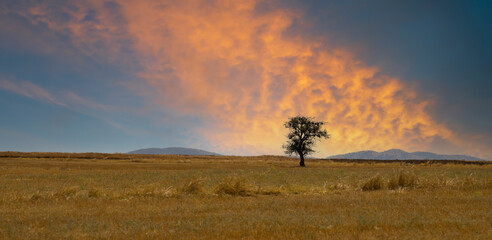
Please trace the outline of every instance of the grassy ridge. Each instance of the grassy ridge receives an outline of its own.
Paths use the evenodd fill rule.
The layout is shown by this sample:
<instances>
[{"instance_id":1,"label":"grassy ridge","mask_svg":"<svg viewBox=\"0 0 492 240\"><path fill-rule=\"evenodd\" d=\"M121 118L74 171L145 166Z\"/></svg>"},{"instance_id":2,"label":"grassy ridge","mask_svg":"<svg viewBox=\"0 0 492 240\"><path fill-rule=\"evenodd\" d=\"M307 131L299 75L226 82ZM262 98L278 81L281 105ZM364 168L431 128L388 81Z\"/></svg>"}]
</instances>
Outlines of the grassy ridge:
<instances>
[{"instance_id":1,"label":"grassy ridge","mask_svg":"<svg viewBox=\"0 0 492 240\"><path fill-rule=\"evenodd\" d=\"M211 160L230 160L231 156L219 156L209 155L205 156L185 155L173 155L139 154L113 153L71 153L49 152L19 152L5 151L0 153L0 158L24 158L67 159L107 159L118 160L147 159L160 160L158 159L168 160L172 159L176 160L180 159ZM391 163L414 164L420 164L424 163L429 164L454 164L477 165L485 165L492 164L492 161L481 161L459 160L382 160L360 159L311 159L311 161L326 161L352 163L361 163L365 164L370 163ZM280 156L256 156L250 157L246 156L242 157L234 156L234 160L259 160L266 159L273 160L271 159L280 160L292 160L292 158Z\"/></svg>"},{"instance_id":2,"label":"grassy ridge","mask_svg":"<svg viewBox=\"0 0 492 240\"><path fill-rule=\"evenodd\" d=\"M432 164L425 162L419 164L383 163L362 163L307 160L307 168L298 168L296 159L269 156L255 157L169 156L114 154L82 154L78 155L59 153L0 153L0 238L18 239L89 238L177 238L186 239L209 238L319 238L362 239L381 238L487 239L492 237L492 165Z\"/></svg>"}]
</instances>

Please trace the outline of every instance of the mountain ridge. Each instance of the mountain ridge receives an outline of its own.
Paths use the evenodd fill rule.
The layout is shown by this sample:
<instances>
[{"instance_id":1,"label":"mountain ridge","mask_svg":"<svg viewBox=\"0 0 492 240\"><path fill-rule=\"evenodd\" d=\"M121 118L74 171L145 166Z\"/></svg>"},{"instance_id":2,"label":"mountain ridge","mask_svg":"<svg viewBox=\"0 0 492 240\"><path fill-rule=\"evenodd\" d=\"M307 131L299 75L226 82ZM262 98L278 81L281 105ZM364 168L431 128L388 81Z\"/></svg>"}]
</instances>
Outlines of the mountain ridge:
<instances>
[{"instance_id":1,"label":"mountain ridge","mask_svg":"<svg viewBox=\"0 0 492 240\"><path fill-rule=\"evenodd\" d=\"M168 147L166 148L145 148L132 151L128 152L128 154L152 154L173 155L208 155L218 156L222 155L214 152L211 152L200 149L191 148L177 147Z\"/></svg>"},{"instance_id":2,"label":"mountain ridge","mask_svg":"<svg viewBox=\"0 0 492 240\"><path fill-rule=\"evenodd\" d=\"M400 149L391 149L382 152L370 151L361 151L335 155L327 157L327 159L361 159L384 160L446 160L464 160L477 161L484 160L479 158L467 155L452 155L440 154L429 152L423 152L419 151L415 152L407 152Z\"/></svg>"}]
</instances>

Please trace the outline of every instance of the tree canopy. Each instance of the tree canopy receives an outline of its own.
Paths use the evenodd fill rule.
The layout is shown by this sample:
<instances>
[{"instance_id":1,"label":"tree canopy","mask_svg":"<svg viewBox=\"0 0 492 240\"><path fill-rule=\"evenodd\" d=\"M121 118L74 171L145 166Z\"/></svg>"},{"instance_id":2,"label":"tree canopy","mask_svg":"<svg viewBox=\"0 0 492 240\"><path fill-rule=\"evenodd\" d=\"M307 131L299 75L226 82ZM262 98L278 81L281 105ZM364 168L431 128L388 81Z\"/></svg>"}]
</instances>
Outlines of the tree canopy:
<instances>
[{"instance_id":1,"label":"tree canopy","mask_svg":"<svg viewBox=\"0 0 492 240\"><path fill-rule=\"evenodd\" d=\"M290 118L287 122L283 125L290 130L287 136L288 140L283 146L285 153L289 155L296 154L300 157L300 166L303 167L305 166L304 157L314 152L313 148L316 141L323 138L327 139L330 137L326 130L322 129L324 122L317 122L314 118L310 117L300 116Z\"/></svg>"}]
</instances>

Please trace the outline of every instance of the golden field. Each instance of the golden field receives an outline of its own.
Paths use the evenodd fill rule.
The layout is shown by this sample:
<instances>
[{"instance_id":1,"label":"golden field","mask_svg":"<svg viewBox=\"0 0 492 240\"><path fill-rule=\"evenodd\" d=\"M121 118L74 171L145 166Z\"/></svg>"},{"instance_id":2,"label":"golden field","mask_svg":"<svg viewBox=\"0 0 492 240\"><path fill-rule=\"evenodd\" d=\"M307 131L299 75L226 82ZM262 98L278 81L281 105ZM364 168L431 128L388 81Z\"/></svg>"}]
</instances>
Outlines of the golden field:
<instances>
[{"instance_id":1,"label":"golden field","mask_svg":"<svg viewBox=\"0 0 492 240\"><path fill-rule=\"evenodd\" d=\"M412 163L364 162L343 162L307 159L305 168L298 167L297 159L273 156L246 157L212 156L166 156L111 154L16 153L3 151L0 155L0 239L7 239L387 239L492 239L492 164L485 162L478 164L463 164L427 162Z\"/></svg>"}]
</instances>

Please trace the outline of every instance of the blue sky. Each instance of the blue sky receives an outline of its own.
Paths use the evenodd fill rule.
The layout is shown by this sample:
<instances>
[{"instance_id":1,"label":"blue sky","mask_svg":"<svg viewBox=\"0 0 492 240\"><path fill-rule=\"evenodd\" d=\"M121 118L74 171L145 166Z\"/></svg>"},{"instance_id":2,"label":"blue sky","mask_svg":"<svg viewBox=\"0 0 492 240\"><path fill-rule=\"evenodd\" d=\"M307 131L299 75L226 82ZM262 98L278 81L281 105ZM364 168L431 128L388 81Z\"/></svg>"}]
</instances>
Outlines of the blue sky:
<instances>
[{"instance_id":1,"label":"blue sky","mask_svg":"<svg viewBox=\"0 0 492 240\"><path fill-rule=\"evenodd\" d=\"M312 1L266 2L260 1L190 1L175 3L166 1L132 2L106 1L75 1L68 3L57 1L3 1L0 9L0 151L125 152L146 147L194 147L234 155L281 154L285 133L281 125L288 117L299 114L310 115L327 122L333 138L318 145L318 156L361 150L381 150L399 148L410 151L430 151L453 154L470 154L490 159L492 142L492 78L492 3L488 1Z\"/></svg>"}]
</instances>

